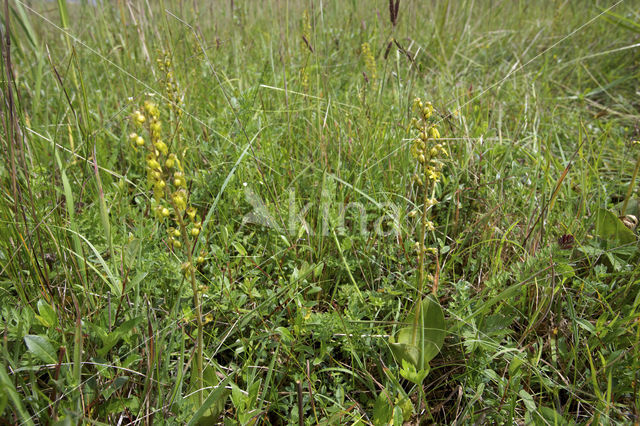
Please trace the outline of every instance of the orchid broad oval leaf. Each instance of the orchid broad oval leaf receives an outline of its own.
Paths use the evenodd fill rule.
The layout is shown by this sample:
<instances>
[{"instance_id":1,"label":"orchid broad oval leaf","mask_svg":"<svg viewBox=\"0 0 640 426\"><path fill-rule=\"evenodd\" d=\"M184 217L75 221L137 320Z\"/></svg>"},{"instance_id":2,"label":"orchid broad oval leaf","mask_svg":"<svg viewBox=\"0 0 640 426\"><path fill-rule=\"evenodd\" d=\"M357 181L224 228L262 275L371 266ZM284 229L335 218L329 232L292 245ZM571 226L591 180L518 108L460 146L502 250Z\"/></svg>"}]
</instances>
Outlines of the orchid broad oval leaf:
<instances>
[{"instance_id":1,"label":"orchid broad oval leaf","mask_svg":"<svg viewBox=\"0 0 640 426\"><path fill-rule=\"evenodd\" d=\"M624 224L615 214L608 210L600 208L596 214L596 232L597 236L604 240L609 241L616 245L621 245L632 244L636 242L636 238L633 232L628 228Z\"/></svg>"},{"instance_id":2,"label":"orchid broad oval leaf","mask_svg":"<svg viewBox=\"0 0 640 426\"><path fill-rule=\"evenodd\" d=\"M445 331L445 325L444 314L439 303L431 297L425 297L416 306L405 322L407 326L399 330L395 338L391 337L390 342L390 347L399 365L403 360L413 365L419 370L428 370L430 361L439 353L444 343Z\"/></svg>"}]
</instances>

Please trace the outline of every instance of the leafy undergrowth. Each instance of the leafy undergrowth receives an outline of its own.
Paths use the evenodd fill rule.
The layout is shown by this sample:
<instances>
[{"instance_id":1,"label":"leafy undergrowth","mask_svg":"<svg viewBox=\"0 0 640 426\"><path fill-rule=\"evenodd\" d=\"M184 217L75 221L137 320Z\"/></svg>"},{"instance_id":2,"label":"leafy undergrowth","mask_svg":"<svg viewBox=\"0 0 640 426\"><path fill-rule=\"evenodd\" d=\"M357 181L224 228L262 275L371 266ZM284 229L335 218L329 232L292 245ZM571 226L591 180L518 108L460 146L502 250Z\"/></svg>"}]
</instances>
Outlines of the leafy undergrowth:
<instances>
[{"instance_id":1,"label":"leafy undergrowth","mask_svg":"<svg viewBox=\"0 0 640 426\"><path fill-rule=\"evenodd\" d=\"M2 8L3 92L0 227L0 311L1 323L0 420L7 424L508 424L595 424L640 422L640 313L637 224L638 210L638 98L640 14L631 3L523 2L219 2L27 2L9 1L9 21Z\"/></svg>"}]
</instances>

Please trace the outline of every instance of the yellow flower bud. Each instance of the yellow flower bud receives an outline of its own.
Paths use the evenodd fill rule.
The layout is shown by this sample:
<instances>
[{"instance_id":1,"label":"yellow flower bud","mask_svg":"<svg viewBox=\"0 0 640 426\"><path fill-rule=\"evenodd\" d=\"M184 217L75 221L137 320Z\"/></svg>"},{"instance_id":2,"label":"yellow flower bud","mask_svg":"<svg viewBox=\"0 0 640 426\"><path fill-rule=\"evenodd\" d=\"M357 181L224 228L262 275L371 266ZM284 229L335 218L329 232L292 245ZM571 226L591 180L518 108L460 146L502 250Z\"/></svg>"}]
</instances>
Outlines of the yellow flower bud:
<instances>
[{"instance_id":1,"label":"yellow flower bud","mask_svg":"<svg viewBox=\"0 0 640 426\"><path fill-rule=\"evenodd\" d=\"M154 145L163 155L167 155L168 151L168 147L167 146L163 141L159 140L157 141L156 141Z\"/></svg>"},{"instance_id":2,"label":"yellow flower bud","mask_svg":"<svg viewBox=\"0 0 640 426\"><path fill-rule=\"evenodd\" d=\"M157 133L159 134L161 130L161 122L156 120L150 124L150 130L155 133Z\"/></svg>"},{"instance_id":3,"label":"yellow flower bud","mask_svg":"<svg viewBox=\"0 0 640 426\"><path fill-rule=\"evenodd\" d=\"M136 145L140 147L143 146L144 146L145 142L143 138L141 136L137 136L135 140Z\"/></svg>"},{"instance_id":4,"label":"yellow flower bud","mask_svg":"<svg viewBox=\"0 0 640 426\"><path fill-rule=\"evenodd\" d=\"M134 110L133 116L134 120L139 124L140 124L144 123L145 119L144 115L139 111L137 109L135 112Z\"/></svg>"},{"instance_id":5,"label":"yellow flower bud","mask_svg":"<svg viewBox=\"0 0 640 426\"><path fill-rule=\"evenodd\" d=\"M149 159L148 161L147 159L147 164L150 170L160 171L160 164L154 159Z\"/></svg>"},{"instance_id":6,"label":"yellow flower bud","mask_svg":"<svg viewBox=\"0 0 640 426\"><path fill-rule=\"evenodd\" d=\"M173 194L172 198L175 205L179 212L185 211L186 207L186 194L184 194L184 191L178 191Z\"/></svg>"},{"instance_id":7,"label":"yellow flower bud","mask_svg":"<svg viewBox=\"0 0 640 426\"><path fill-rule=\"evenodd\" d=\"M435 127L431 127L429 130L429 134L431 138L435 139L439 139L440 138L440 134L437 128Z\"/></svg>"},{"instance_id":8,"label":"yellow flower bud","mask_svg":"<svg viewBox=\"0 0 640 426\"><path fill-rule=\"evenodd\" d=\"M155 106L156 105L152 102L148 100L147 99L144 103L144 108L147 113L151 113L153 110Z\"/></svg>"},{"instance_id":9,"label":"yellow flower bud","mask_svg":"<svg viewBox=\"0 0 640 426\"><path fill-rule=\"evenodd\" d=\"M167 217L169 217L170 213L169 209L165 207L163 207L161 212L162 216L166 218Z\"/></svg>"},{"instance_id":10,"label":"yellow flower bud","mask_svg":"<svg viewBox=\"0 0 640 426\"><path fill-rule=\"evenodd\" d=\"M195 228L192 228L190 232L191 232L191 235L195 237L199 235L200 231L200 230L201 229L193 227Z\"/></svg>"}]
</instances>

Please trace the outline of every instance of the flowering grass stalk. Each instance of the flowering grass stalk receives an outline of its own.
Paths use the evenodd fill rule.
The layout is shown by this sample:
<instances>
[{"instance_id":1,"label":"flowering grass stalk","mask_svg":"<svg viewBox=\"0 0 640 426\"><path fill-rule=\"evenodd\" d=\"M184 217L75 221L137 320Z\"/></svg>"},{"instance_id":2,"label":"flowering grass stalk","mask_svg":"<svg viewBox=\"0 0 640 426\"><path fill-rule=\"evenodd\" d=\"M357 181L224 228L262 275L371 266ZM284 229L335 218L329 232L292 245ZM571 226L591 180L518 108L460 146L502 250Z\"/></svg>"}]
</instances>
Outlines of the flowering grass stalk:
<instances>
[{"instance_id":1,"label":"flowering grass stalk","mask_svg":"<svg viewBox=\"0 0 640 426\"><path fill-rule=\"evenodd\" d=\"M411 152L414 158L418 161L419 169L413 180L422 187L423 197L419 235L419 240L417 244L418 256L418 281L417 285L418 299L422 296L424 287L425 279L429 278L432 284L432 293L436 296L438 287L437 270L437 248L426 246L426 237L427 231L434 231L435 227L433 222L428 219L428 210L438 202L435 197L435 188L441 177L443 163L440 159L448 155L443 144L439 142L440 134L435 124L431 120L434 110L433 105L429 102L424 103L421 99L416 98L413 106L418 116L413 118L412 125L418 134L413 141ZM425 258L428 253L436 258L436 275L425 276Z\"/></svg>"},{"instance_id":2,"label":"flowering grass stalk","mask_svg":"<svg viewBox=\"0 0 640 426\"><path fill-rule=\"evenodd\" d=\"M134 149L143 149L145 153L148 186L153 190L152 208L157 221L167 229L167 243L175 253L180 251L187 260L182 266L183 273L190 282L192 287L198 332L196 346L196 369L199 404L203 403L203 324L201 303L195 273L193 254L194 243L202 228L202 223L196 208L188 204L189 193L182 163L176 154L170 151L169 147L162 139L162 123L158 106L150 101L145 101L142 111L136 110L132 116L133 123L148 136L147 138L137 133L131 133L129 137ZM204 256L198 256L195 263L203 263Z\"/></svg>"}]
</instances>

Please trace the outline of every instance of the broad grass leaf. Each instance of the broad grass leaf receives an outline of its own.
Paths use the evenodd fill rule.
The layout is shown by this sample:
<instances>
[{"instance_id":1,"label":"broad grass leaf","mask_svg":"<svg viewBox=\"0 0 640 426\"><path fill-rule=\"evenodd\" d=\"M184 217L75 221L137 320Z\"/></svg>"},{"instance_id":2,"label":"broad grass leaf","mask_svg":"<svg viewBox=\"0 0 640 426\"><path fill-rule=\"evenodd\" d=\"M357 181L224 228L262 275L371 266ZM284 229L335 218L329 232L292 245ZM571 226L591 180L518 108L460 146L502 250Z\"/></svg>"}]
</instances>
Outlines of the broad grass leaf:
<instances>
[{"instance_id":1,"label":"broad grass leaf","mask_svg":"<svg viewBox=\"0 0 640 426\"><path fill-rule=\"evenodd\" d=\"M596 232L597 236L604 240L612 242L616 246L620 246L635 243L636 241L636 236L630 229L626 227L620 219L613 213L604 209L599 209L596 215Z\"/></svg>"},{"instance_id":2,"label":"broad grass leaf","mask_svg":"<svg viewBox=\"0 0 640 426\"><path fill-rule=\"evenodd\" d=\"M224 400L228 397L229 392L226 388L232 377L232 375L228 375L223 381L218 383L214 390L207 396L202 406L200 406L194 415L186 425L189 426L199 424L213 424L217 419L215 413L211 413L211 409L217 404L221 403L224 404Z\"/></svg>"},{"instance_id":3,"label":"broad grass leaf","mask_svg":"<svg viewBox=\"0 0 640 426\"><path fill-rule=\"evenodd\" d=\"M418 370L428 370L428 364L440 351L444 342L445 332L445 327L444 314L439 303L430 297L425 297L414 309L411 315L407 318L406 323L410 325L401 329L394 340L393 336L390 340L390 347L400 365L403 360L412 364Z\"/></svg>"}]
</instances>

